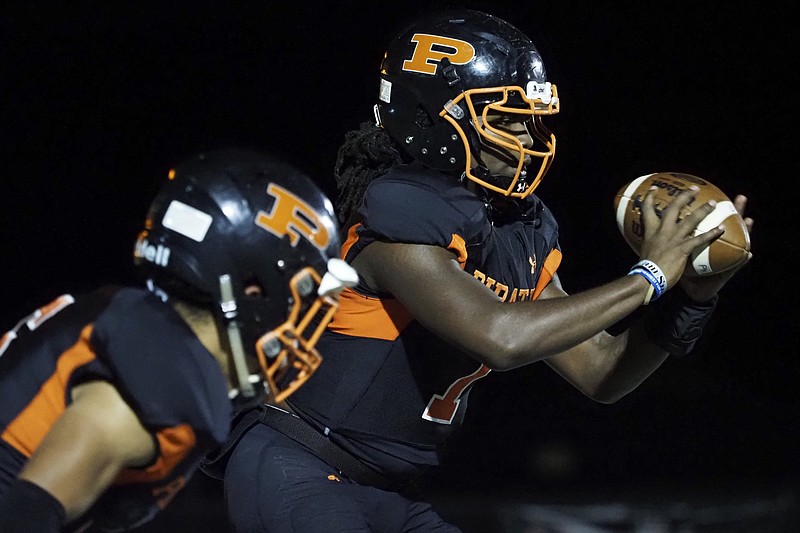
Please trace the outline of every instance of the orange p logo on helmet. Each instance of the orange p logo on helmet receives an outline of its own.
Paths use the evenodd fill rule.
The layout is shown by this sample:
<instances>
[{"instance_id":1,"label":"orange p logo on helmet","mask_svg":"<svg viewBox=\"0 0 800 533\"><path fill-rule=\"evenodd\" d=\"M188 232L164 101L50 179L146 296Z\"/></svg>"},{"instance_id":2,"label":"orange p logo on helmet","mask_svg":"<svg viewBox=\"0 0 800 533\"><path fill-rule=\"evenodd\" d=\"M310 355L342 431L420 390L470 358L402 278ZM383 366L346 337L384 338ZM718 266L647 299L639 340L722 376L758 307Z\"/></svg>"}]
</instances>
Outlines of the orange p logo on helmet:
<instances>
[{"instance_id":1,"label":"orange p logo on helmet","mask_svg":"<svg viewBox=\"0 0 800 533\"><path fill-rule=\"evenodd\" d=\"M475 48L469 43L462 40L436 35L420 33L415 33L411 39L416 45L411 59L403 61L403 70L425 74L434 75L438 64L446 56L452 64L466 64L475 57Z\"/></svg>"},{"instance_id":2,"label":"orange p logo on helmet","mask_svg":"<svg viewBox=\"0 0 800 533\"><path fill-rule=\"evenodd\" d=\"M330 235L314 209L299 197L276 184L270 183L267 188L267 193L274 197L275 201L270 212L259 211L255 221L257 225L279 237L288 236L293 247L297 246L300 238L304 237L316 247L323 251L330 243Z\"/></svg>"}]
</instances>

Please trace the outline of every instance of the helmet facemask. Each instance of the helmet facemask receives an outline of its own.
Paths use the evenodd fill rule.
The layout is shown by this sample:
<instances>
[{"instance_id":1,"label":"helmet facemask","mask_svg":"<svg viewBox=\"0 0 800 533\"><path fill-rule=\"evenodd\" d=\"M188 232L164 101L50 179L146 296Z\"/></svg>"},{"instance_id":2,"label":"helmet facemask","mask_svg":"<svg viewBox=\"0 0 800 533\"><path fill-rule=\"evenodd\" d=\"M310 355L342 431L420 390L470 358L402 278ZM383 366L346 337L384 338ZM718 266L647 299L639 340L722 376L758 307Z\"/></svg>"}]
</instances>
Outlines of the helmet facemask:
<instances>
[{"instance_id":1,"label":"helmet facemask","mask_svg":"<svg viewBox=\"0 0 800 533\"><path fill-rule=\"evenodd\" d=\"M261 336L255 343L257 356L268 388L274 401L281 402L289 396L311 377L322 362L322 358L315 347L319 339L332 319L339 305L338 296L342 289L353 286L358 280L358 273L339 258L330 258L327 263L327 270L321 278L315 269L307 267L297 272L289 281L290 303L288 318L284 323Z\"/></svg>"},{"instance_id":2,"label":"helmet facemask","mask_svg":"<svg viewBox=\"0 0 800 533\"><path fill-rule=\"evenodd\" d=\"M318 273L311 268L305 268L293 276L289 283L291 295L291 307L286 322L263 335L256 342L256 350L266 383L275 402L281 402L308 380L321 364L322 359L315 346L338 307L338 299L329 295L319 295L321 279Z\"/></svg>"},{"instance_id":3,"label":"helmet facemask","mask_svg":"<svg viewBox=\"0 0 800 533\"><path fill-rule=\"evenodd\" d=\"M527 92L518 86L491 87L466 90L448 103L440 114L456 131L463 142L466 154L465 177L489 190L506 196L523 199L533 192L552 163L556 145L555 136L544 126L541 116L557 114L560 107L556 86L549 83L529 82ZM484 150L503 160L508 159L509 166L515 169L513 175L492 175L484 165L480 155ZM531 143L521 141L519 133L500 127L490 118L498 115L508 117L523 123ZM465 131L464 124L477 134L477 142L470 142L470 135Z\"/></svg>"}]
</instances>

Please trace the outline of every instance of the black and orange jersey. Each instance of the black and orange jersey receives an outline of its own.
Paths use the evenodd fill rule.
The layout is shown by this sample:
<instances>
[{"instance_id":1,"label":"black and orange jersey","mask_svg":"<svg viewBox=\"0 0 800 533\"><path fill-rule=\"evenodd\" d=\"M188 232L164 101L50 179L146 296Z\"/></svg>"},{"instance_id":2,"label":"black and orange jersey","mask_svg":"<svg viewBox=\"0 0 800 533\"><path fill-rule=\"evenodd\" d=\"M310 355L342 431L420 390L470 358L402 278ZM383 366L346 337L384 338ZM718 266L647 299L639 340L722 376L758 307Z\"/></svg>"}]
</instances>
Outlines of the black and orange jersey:
<instances>
[{"instance_id":1,"label":"black and orange jersey","mask_svg":"<svg viewBox=\"0 0 800 533\"><path fill-rule=\"evenodd\" d=\"M411 478L427 466L437 464L440 445L464 417L470 385L489 373L489 369L447 344L420 325L392 295L375 293L360 285L343 293L339 310L317 346L326 360L314 376L288 402L293 408L341 446L392 478ZM350 229L341 253L348 262L375 240L440 246L452 250L463 269L508 303L534 299L552 278L561 260L557 225L550 211L533 195L526 200L519 215L509 220L492 220L493 211L486 202L450 177L415 164L396 168L369 183L359 214L361 221ZM450 293L436 297L455 298Z\"/></svg>"},{"instance_id":2,"label":"black and orange jersey","mask_svg":"<svg viewBox=\"0 0 800 533\"><path fill-rule=\"evenodd\" d=\"M149 466L124 470L112 486L84 517L103 529L116 530L130 527L148 520L184 486L203 456L224 441L228 433L232 410L225 378L218 363L171 307L146 290L137 288L105 287L80 297L62 296L21 321L0 339L0 428L3 445L0 449L0 470L7 474L18 472L71 401L71 391L76 385L93 380L104 380L113 384L157 442L159 454ZM0 497L6 487L0 486Z\"/></svg>"}]
</instances>

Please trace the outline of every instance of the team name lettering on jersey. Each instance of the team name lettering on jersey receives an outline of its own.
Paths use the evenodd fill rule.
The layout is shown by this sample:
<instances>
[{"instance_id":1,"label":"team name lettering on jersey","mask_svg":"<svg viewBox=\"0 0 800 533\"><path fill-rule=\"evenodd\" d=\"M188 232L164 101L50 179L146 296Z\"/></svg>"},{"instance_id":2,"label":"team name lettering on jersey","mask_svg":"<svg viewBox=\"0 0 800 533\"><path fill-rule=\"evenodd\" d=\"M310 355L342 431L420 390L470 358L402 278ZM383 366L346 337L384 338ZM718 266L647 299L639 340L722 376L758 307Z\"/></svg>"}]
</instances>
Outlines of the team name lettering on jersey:
<instances>
[{"instance_id":1,"label":"team name lettering on jersey","mask_svg":"<svg viewBox=\"0 0 800 533\"><path fill-rule=\"evenodd\" d=\"M313 208L299 197L287 190L271 182L267 188L267 193L274 197L275 201L270 212L259 211L256 217L255 224L279 237L288 236L293 247L297 245L300 238L304 237L315 246L322 250L328 247L331 238L328 231Z\"/></svg>"},{"instance_id":2,"label":"team name lettering on jersey","mask_svg":"<svg viewBox=\"0 0 800 533\"><path fill-rule=\"evenodd\" d=\"M494 291L503 302L507 301L511 302L531 300L534 293L534 291L530 289L521 289L515 288L511 289L508 285L501 283L487 275L476 269L473 275L477 279L490 289Z\"/></svg>"},{"instance_id":3,"label":"team name lettering on jersey","mask_svg":"<svg viewBox=\"0 0 800 533\"><path fill-rule=\"evenodd\" d=\"M437 65L446 56L452 64L462 65L467 63L475 57L475 48L469 43L462 40L441 36L421 33L415 33L411 39L412 42L416 43L414 52L411 58L403 62L403 70L432 75L436 73Z\"/></svg>"}]
</instances>

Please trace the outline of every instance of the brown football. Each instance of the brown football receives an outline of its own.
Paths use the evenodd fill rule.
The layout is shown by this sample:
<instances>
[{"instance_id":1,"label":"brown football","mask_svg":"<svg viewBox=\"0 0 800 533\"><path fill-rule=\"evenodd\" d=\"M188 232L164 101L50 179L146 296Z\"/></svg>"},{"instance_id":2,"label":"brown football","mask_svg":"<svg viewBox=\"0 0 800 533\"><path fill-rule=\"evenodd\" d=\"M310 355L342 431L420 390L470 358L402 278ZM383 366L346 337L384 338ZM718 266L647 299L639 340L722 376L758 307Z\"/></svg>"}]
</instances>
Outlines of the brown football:
<instances>
[{"instance_id":1,"label":"brown football","mask_svg":"<svg viewBox=\"0 0 800 533\"><path fill-rule=\"evenodd\" d=\"M622 187L615 196L614 205L618 228L635 253L639 254L643 233L641 214L641 204L645 195L652 186L657 187L655 202L658 215L682 191L693 185L700 187L696 197L681 211L679 218L683 218L691 213L694 207L712 200L717 202L715 209L699 224L695 234L707 231L721 224L725 231L722 236L707 246L695 252L690 258L690 266L685 273L703 276L721 272L736 267L746 260L750 249L750 237L743 220L736 210L731 200L717 187L706 180L692 175L674 172L661 172L642 176L635 179Z\"/></svg>"}]
</instances>

